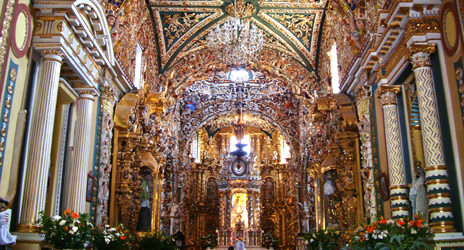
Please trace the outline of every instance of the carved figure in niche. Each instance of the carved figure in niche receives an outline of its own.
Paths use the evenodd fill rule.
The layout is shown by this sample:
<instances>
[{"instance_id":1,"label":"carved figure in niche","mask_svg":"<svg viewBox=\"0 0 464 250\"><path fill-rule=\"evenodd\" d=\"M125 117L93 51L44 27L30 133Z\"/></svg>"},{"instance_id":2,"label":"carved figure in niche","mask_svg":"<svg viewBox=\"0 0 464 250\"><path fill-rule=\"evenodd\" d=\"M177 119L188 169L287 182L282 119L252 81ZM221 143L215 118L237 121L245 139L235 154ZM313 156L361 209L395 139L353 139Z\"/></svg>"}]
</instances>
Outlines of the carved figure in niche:
<instances>
[{"instance_id":1,"label":"carved figure in niche","mask_svg":"<svg viewBox=\"0 0 464 250\"><path fill-rule=\"evenodd\" d=\"M428 202L426 189L425 182L425 173L421 166L421 162L416 160L415 167L416 178L412 185L410 192L410 198L413 209L413 214L417 214L422 216L426 218L428 213Z\"/></svg>"},{"instance_id":2,"label":"carved figure in niche","mask_svg":"<svg viewBox=\"0 0 464 250\"><path fill-rule=\"evenodd\" d=\"M337 219L337 198L336 189L334 181L334 177L332 172L328 172L325 176L326 182L325 180L324 187L324 198L325 208L327 219L326 217L327 225L328 227L332 226L336 226L337 222L336 217Z\"/></svg>"},{"instance_id":3,"label":"carved figure in niche","mask_svg":"<svg viewBox=\"0 0 464 250\"><path fill-rule=\"evenodd\" d=\"M217 188L216 181L214 179L210 179L208 182L207 187L207 202L210 204L212 204L215 200L217 197Z\"/></svg>"},{"instance_id":4,"label":"carved figure in niche","mask_svg":"<svg viewBox=\"0 0 464 250\"><path fill-rule=\"evenodd\" d=\"M271 202L273 201L274 193L274 186L271 178L268 178L263 185L263 198L265 202Z\"/></svg>"},{"instance_id":5,"label":"carved figure in niche","mask_svg":"<svg viewBox=\"0 0 464 250\"><path fill-rule=\"evenodd\" d=\"M146 232L151 230L151 210L153 187L153 178L150 170L144 168L141 172L142 178L140 198L141 200L141 206L138 220L136 230L139 231Z\"/></svg>"}]
</instances>

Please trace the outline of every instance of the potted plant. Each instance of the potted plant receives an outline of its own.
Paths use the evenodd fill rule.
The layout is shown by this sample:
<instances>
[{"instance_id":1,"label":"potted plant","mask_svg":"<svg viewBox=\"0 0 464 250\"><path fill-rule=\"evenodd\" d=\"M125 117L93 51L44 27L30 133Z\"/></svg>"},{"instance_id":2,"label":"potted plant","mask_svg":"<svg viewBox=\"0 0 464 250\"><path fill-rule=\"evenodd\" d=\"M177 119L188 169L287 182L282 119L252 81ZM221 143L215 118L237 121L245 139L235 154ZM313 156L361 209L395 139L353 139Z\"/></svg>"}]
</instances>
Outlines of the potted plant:
<instances>
[{"instance_id":1,"label":"potted plant","mask_svg":"<svg viewBox=\"0 0 464 250\"><path fill-rule=\"evenodd\" d=\"M339 249L339 234L337 231L325 230L320 230L316 232L310 232L304 235L306 245L309 246L309 249L318 249L322 250L323 249L332 250Z\"/></svg>"},{"instance_id":2,"label":"potted plant","mask_svg":"<svg viewBox=\"0 0 464 250\"><path fill-rule=\"evenodd\" d=\"M64 212L63 216L57 215L51 217L46 215L42 211L40 214L39 224L41 233L44 233L45 241L50 244L56 249L83 249L88 245L92 238L92 229L93 225L89 222L89 214L78 214L67 209Z\"/></svg>"},{"instance_id":3,"label":"potted plant","mask_svg":"<svg viewBox=\"0 0 464 250\"><path fill-rule=\"evenodd\" d=\"M111 227L108 225L102 226L104 227L99 226L93 230L93 238L92 243L96 250L102 250L106 249L117 250L122 250L130 248L129 243L128 230L126 230L122 224L116 227Z\"/></svg>"},{"instance_id":4,"label":"potted plant","mask_svg":"<svg viewBox=\"0 0 464 250\"><path fill-rule=\"evenodd\" d=\"M277 247L278 245L278 240L274 235L274 234L270 232L265 232L263 236L262 246L268 249L273 249Z\"/></svg>"},{"instance_id":5,"label":"potted plant","mask_svg":"<svg viewBox=\"0 0 464 250\"><path fill-rule=\"evenodd\" d=\"M201 248L204 249L210 249L214 248L218 246L217 236L216 233L213 233L211 232L207 234L203 236L202 235L201 242Z\"/></svg>"},{"instance_id":6,"label":"potted plant","mask_svg":"<svg viewBox=\"0 0 464 250\"><path fill-rule=\"evenodd\" d=\"M413 219L407 218L396 220L391 220L381 219L367 226L357 228L354 232L350 232L346 234L345 239L347 243L344 249L349 250L373 249L392 250L415 250L432 249L428 242L431 238L431 234L427 225L425 224L423 219L416 215L415 215Z\"/></svg>"}]
</instances>

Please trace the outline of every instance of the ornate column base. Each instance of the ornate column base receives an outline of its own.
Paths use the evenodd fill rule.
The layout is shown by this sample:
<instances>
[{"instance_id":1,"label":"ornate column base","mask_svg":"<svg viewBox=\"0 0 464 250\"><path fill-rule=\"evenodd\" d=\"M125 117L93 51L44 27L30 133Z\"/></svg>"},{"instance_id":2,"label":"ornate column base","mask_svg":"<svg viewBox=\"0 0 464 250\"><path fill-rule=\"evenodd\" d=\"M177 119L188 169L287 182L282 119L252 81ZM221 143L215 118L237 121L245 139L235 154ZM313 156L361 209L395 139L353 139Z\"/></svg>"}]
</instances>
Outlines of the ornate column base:
<instances>
[{"instance_id":1,"label":"ornate column base","mask_svg":"<svg viewBox=\"0 0 464 250\"><path fill-rule=\"evenodd\" d=\"M17 243L13 246L10 247L14 250L39 250L41 249L41 245L44 239L45 238L41 237L39 233L29 233L17 232L13 232L13 235L17 236Z\"/></svg>"}]
</instances>

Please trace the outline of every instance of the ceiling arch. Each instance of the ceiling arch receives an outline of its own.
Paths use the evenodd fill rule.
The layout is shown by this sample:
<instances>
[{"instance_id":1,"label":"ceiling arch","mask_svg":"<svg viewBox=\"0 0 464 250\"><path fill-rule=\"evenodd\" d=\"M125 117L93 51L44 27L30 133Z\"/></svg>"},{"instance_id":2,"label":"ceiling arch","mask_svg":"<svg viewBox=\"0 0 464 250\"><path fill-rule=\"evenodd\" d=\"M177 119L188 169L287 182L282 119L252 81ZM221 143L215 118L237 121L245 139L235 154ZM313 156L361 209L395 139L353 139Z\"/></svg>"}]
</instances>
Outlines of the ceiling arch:
<instances>
[{"instance_id":1,"label":"ceiling arch","mask_svg":"<svg viewBox=\"0 0 464 250\"><path fill-rule=\"evenodd\" d=\"M186 154L185 150L194 134L201 128L210 121L219 117L237 113L237 105L242 105L242 109L245 114L250 114L254 117L258 117L275 127L281 132L289 143L296 156L299 156L299 113L300 103L289 89L283 87L280 81L274 79L263 81L251 81L244 83L235 83L228 81L219 82L199 81L194 84L184 92L182 96L177 102L177 107L176 111L179 115L180 127L178 139L180 148L184 150L183 154Z\"/></svg>"},{"instance_id":2,"label":"ceiling arch","mask_svg":"<svg viewBox=\"0 0 464 250\"><path fill-rule=\"evenodd\" d=\"M186 1L174 0L168 1L148 0L148 7L152 18L152 22L158 55L158 69L160 73L166 72L177 61L191 52L206 48L206 36L211 29L225 21L230 17L230 7L234 5L234 0L194 0ZM327 0L312 1L302 0L291 1L287 0L280 1L272 0L240 0L246 2L251 14L248 18L251 22L255 23L258 28L262 30L265 37L265 47L284 51L305 68L309 72L313 72L316 59L319 33L325 6Z\"/></svg>"}]
</instances>

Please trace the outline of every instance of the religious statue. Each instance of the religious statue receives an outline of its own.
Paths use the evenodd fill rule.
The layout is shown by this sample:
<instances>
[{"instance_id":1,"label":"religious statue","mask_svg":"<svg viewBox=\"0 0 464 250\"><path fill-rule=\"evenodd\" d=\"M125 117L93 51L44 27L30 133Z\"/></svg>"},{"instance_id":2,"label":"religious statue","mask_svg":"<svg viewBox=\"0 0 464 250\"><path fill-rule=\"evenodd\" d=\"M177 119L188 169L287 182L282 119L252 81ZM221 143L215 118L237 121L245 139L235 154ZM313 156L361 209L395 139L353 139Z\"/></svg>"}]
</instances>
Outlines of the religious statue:
<instances>
[{"instance_id":1,"label":"religious statue","mask_svg":"<svg viewBox=\"0 0 464 250\"><path fill-rule=\"evenodd\" d=\"M422 216L427 217L428 211L428 205L427 194L425 184L425 173L423 169L421 167L421 162L417 161L415 164L415 168L416 178L412 185L412 187L410 190L410 198L412 205L413 210L413 214L417 214Z\"/></svg>"},{"instance_id":2,"label":"religious statue","mask_svg":"<svg viewBox=\"0 0 464 250\"><path fill-rule=\"evenodd\" d=\"M9 231L9 223L11 210L7 210L7 211L0 213L0 246L4 246L11 245L16 243L16 239Z\"/></svg>"},{"instance_id":3,"label":"religious statue","mask_svg":"<svg viewBox=\"0 0 464 250\"><path fill-rule=\"evenodd\" d=\"M140 212L136 230L145 232L151 230L151 214L150 203L152 195L151 194L150 189L151 175L148 174L144 176L144 179L141 184L142 191L140 195L141 201L142 199Z\"/></svg>"}]
</instances>

